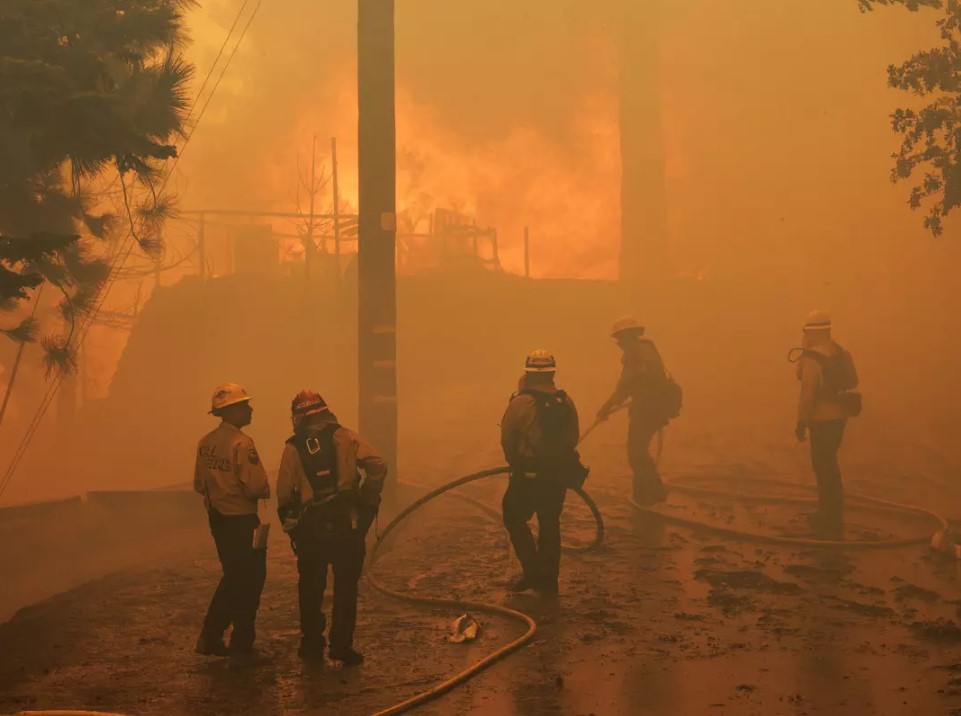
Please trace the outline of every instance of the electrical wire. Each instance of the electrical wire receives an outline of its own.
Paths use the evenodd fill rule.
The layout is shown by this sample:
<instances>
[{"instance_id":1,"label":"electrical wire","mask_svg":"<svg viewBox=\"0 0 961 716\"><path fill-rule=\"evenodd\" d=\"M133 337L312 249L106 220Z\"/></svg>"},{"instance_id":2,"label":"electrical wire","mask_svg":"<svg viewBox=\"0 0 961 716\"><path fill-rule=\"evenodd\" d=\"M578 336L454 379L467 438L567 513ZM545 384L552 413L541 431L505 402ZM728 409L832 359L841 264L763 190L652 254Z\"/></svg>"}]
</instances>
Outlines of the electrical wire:
<instances>
[{"instance_id":1,"label":"electrical wire","mask_svg":"<svg viewBox=\"0 0 961 716\"><path fill-rule=\"evenodd\" d=\"M58 372L52 381L12 458L0 481L0 498L4 494L63 381L64 377L62 372ZM80 349L97 315L101 311L113 285L136 244L132 228L120 246L109 271L95 308L88 313L81 325L75 345L76 350ZM264 1L258 1L210 93L205 101L197 118L179 150L157 193L162 193L208 107ZM228 40L241 15L247 4L246 0L228 34ZM188 113L188 119L199 99L199 94ZM212 74L214 66L212 66L204 85ZM126 196L126 190L121 176L120 180Z\"/></svg>"}]
</instances>

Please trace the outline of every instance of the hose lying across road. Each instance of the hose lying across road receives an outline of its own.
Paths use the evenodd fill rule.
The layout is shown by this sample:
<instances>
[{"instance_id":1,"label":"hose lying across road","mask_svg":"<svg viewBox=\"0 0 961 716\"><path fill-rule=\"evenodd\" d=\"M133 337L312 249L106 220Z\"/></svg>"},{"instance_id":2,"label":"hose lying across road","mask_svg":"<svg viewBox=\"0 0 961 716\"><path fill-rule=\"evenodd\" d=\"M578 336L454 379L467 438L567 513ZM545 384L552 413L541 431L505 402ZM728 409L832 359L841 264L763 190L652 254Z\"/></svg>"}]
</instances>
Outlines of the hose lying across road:
<instances>
[{"instance_id":1,"label":"hose lying across road","mask_svg":"<svg viewBox=\"0 0 961 716\"><path fill-rule=\"evenodd\" d=\"M529 643L536 630L536 622L526 613L506 607L482 602L411 595L385 586L373 573L382 546L389 535L414 512L439 496L474 482L507 474L508 467L497 467L471 474L429 491L395 516L380 534L367 562L366 577L373 588L384 595L410 604L492 614L518 622L526 628L522 635L488 655L468 668L425 691L372 715L391 716L406 712L437 698L464 683L491 665ZM889 540L871 540L837 541L766 534L729 528L671 514L662 508L641 505L629 498L627 499L637 510L654 515L665 522L735 540L798 546L861 549L893 548L926 543L930 538L929 534ZM762 491L754 493L737 492L712 486L702 477L686 477L668 483L669 492L697 497L718 497L733 501L768 504L802 505L816 503L816 499L764 492L773 488L795 490L803 486L787 482L754 478L740 478L739 483L759 486ZM948 530L947 519L930 510L862 494L845 493L847 507L899 514L917 515L930 519L942 530ZM604 540L604 521L597 506L588 494L581 489L574 490L589 508L596 523L595 539L588 545L564 546L565 551L583 551L597 549ZM94 716L98 712L64 711L19 712L24 716ZM494 519L500 520L500 512L481 501L465 495L454 495L482 510ZM597 427L596 423L585 432L581 440ZM405 483L419 489L429 489L420 485Z\"/></svg>"},{"instance_id":2,"label":"hose lying across road","mask_svg":"<svg viewBox=\"0 0 961 716\"><path fill-rule=\"evenodd\" d=\"M629 497L629 502L637 509L657 516L665 522L741 541L812 547L831 547L849 549L887 549L928 543L931 539L931 533L903 538L884 540L830 540L776 535L740 530L673 515L660 508L641 505ZM668 483L669 492L702 497L719 497L733 501L790 505L817 505L817 498L795 497L767 492L755 493L737 492L705 486L702 478L680 478ZM940 530L947 530L949 526L945 517L925 508L861 494L846 492L845 505L850 508L871 510L899 514L919 515L931 519ZM756 478L741 480L766 488L796 489L801 486L789 482Z\"/></svg>"},{"instance_id":3,"label":"hose lying across road","mask_svg":"<svg viewBox=\"0 0 961 716\"><path fill-rule=\"evenodd\" d=\"M385 539L412 513L432 500L452 490L480 480L507 474L508 467L497 467L468 475L430 491L403 510L386 526L372 550L366 573L368 581L375 590L391 598L418 605L476 611L505 617L527 626L522 635L461 672L425 691L372 716L390 716L403 713L441 696L470 679L497 661L518 650L531 640L536 630L536 622L523 612L505 607L481 602L410 595L387 587L372 572ZM641 505L628 497L629 502L639 511L655 515L666 522L736 540L798 546L861 549L893 548L926 543L930 538L929 534L891 540L827 540L766 534L730 528L670 514L660 508ZM668 484L670 492L701 497L719 497L734 501L794 505L817 503L813 498L789 496L767 492L745 493L705 486L702 478L681 478ZM944 517L924 508L860 494L846 493L845 500L848 507L900 514L919 515L933 520L939 529L948 530L948 524ZM600 546L604 537L603 519L595 503L581 488L577 493L589 508L596 522L596 537L590 545L564 547L568 551L592 550ZM800 485L775 480L751 479L746 481L766 489L775 488L796 490ZM500 518L500 512L480 501L463 495L455 495L496 519ZM596 423L585 433L584 438L596 427ZM419 485L410 486L426 489Z\"/></svg>"},{"instance_id":4,"label":"hose lying across road","mask_svg":"<svg viewBox=\"0 0 961 716\"><path fill-rule=\"evenodd\" d=\"M390 716L408 711L444 694L478 674L492 664L522 647L531 640L536 630L536 623L528 614L507 607L474 601L415 596L394 590L386 586L373 575L372 570L385 539L413 512L437 497L461 486L480 480L507 474L510 468L497 467L468 475L429 492L403 510L384 528L372 550L367 566L366 574L368 581L375 590L389 597L412 604L467 610L502 616L525 625L526 630L522 635L461 672L427 690L389 708L378 712L373 716ZM595 502L581 489L574 490L590 509L596 523L595 540L589 545L569 549L595 549L602 543L604 534L603 520ZM489 513L493 511L481 502L466 498Z\"/></svg>"}]
</instances>

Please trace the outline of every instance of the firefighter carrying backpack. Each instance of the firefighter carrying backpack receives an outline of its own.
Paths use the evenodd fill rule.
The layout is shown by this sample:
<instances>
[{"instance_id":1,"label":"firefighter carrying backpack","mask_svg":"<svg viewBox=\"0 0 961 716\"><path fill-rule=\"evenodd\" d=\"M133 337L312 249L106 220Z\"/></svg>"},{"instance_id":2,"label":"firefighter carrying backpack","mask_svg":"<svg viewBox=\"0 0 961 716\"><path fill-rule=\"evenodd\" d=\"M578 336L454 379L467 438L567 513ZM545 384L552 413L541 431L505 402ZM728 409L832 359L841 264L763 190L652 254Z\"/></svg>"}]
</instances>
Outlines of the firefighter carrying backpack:
<instances>
[{"instance_id":1,"label":"firefighter carrying backpack","mask_svg":"<svg viewBox=\"0 0 961 716\"><path fill-rule=\"evenodd\" d=\"M334 527L343 528L348 524L350 517L348 507L338 493L338 469L336 448L334 442L334 434L339 427L334 423L319 430L293 436L286 441L296 449L314 498L304 504L298 497L297 505L292 509L299 511L298 517L300 521L295 538L300 539L313 537L330 531Z\"/></svg>"},{"instance_id":2,"label":"firefighter carrying backpack","mask_svg":"<svg viewBox=\"0 0 961 716\"><path fill-rule=\"evenodd\" d=\"M859 379L851 353L838 344L834 344L838 350L829 357L818 351L803 349L795 349L789 358L793 362L792 358L796 353L798 361L803 357L811 358L818 363L822 371L824 390L828 394L837 396L846 415L850 417L857 417L861 414L863 407L863 399L861 393L855 391L859 384Z\"/></svg>"},{"instance_id":3,"label":"firefighter carrying backpack","mask_svg":"<svg viewBox=\"0 0 961 716\"><path fill-rule=\"evenodd\" d=\"M658 399L658 405L660 414L666 424L668 422L679 417L683 406L683 391L680 385L669 372L665 371L665 379L660 388Z\"/></svg>"},{"instance_id":4,"label":"firefighter carrying backpack","mask_svg":"<svg viewBox=\"0 0 961 716\"><path fill-rule=\"evenodd\" d=\"M558 471L561 480L568 488L577 489L582 487L589 473L589 469L581 463L579 453L566 444L575 416L573 405L564 390L558 390L553 393L531 390L524 390L517 394L530 396L534 401L538 416L538 422L544 437L544 443L541 447L541 452L536 461Z\"/></svg>"}]
</instances>

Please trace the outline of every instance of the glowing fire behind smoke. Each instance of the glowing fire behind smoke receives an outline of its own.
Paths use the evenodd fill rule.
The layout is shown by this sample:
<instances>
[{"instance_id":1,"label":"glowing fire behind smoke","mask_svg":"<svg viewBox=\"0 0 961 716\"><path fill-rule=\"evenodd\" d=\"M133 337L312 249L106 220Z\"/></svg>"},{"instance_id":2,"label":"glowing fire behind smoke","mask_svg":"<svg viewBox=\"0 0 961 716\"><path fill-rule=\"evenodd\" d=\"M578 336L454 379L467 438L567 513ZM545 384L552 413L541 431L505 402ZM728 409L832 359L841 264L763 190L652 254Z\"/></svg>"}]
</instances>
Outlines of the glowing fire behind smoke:
<instances>
[{"instance_id":1,"label":"glowing fire behind smoke","mask_svg":"<svg viewBox=\"0 0 961 716\"><path fill-rule=\"evenodd\" d=\"M613 87L587 90L560 137L539 128L534 122L520 122L482 140L471 139L448 122L430 104L416 100L403 86L397 87L398 182L397 197L402 231L406 218L417 224L415 231L427 232L427 217L435 208L452 209L477 218L478 226L498 229L503 266L510 272L522 272L524 226L531 228L531 274L544 277L616 278L619 235L619 189L620 169L616 94ZM198 177L191 179L189 204L238 206L237 196L250 197L239 204L276 211L297 211L298 165L303 178L309 177L311 137L317 134L318 172L330 173L330 135L337 135L340 201L357 210L356 89L353 76L344 74L332 101L295 107L296 118L283 136L268 136L254 156L257 169L248 177L228 177L233 190L218 198L211 166L187 164ZM329 183L317 198L317 213L330 212L332 201ZM300 210L307 211L306 193L300 188Z\"/></svg>"}]
</instances>

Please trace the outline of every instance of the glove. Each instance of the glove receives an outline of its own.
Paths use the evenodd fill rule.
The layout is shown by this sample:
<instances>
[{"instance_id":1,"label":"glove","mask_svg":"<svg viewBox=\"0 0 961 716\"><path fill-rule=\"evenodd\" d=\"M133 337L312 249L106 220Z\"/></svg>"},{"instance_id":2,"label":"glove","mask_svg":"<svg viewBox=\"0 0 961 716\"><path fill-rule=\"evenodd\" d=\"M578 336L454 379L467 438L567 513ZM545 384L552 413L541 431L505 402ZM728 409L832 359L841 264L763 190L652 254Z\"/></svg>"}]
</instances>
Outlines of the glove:
<instances>
[{"instance_id":1,"label":"glove","mask_svg":"<svg viewBox=\"0 0 961 716\"><path fill-rule=\"evenodd\" d=\"M602 421L606 421L610 416L612 412L612 407L605 404L598 412L596 416L597 420Z\"/></svg>"},{"instance_id":2,"label":"glove","mask_svg":"<svg viewBox=\"0 0 961 716\"><path fill-rule=\"evenodd\" d=\"M361 505L376 512L378 511L382 500L381 494L371 491L367 491L361 490L360 497Z\"/></svg>"},{"instance_id":3,"label":"glove","mask_svg":"<svg viewBox=\"0 0 961 716\"><path fill-rule=\"evenodd\" d=\"M282 528L285 533L289 534L296 528L299 523L299 520L293 517L287 517L282 524Z\"/></svg>"},{"instance_id":4,"label":"glove","mask_svg":"<svg viewBox=\"0 0 961 716\"><path fill-rule=\"evenodd\" d=\"M806 440L807 432L807 426L801 422L796 426L795 435L799 442L803 442Z\"/></svg>"}]
</instances>

